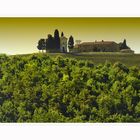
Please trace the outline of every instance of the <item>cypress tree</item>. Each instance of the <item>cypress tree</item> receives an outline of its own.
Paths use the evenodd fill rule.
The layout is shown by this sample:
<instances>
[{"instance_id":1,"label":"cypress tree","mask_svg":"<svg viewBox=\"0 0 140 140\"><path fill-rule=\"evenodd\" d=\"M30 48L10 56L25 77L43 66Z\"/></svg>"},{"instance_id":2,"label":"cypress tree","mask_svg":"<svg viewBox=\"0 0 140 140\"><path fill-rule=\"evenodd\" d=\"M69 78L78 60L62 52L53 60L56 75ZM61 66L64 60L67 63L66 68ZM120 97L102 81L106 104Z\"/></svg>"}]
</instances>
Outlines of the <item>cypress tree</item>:
<instances>
[{"instance_id":1,"label":"cypress tree","mask_svg":"<svg viewBox=\"0 0 140 140\"><path fill-rule=\"evenodd\" d=\"M60 49L60 42L59 31L56 29L54 33L54 49L58 49L56 50Z\"/></svg>"},{"instance_id":2,"label":"cypress tree","mask_svg":"<svg viewBox=\"0 0 140 140\"><path fill-rule=\"evenodd\" d=\"M64 35L63 31L61 34L61 37L65 36Z\"/></svg>"},{"instance_id":3,"label":"cypress tree","mask_svg":"<svg viewBox=\"0 0 140 140\"><path fill-rule=\"evenodd\" d=\"M54 39L51 34L48 34L48 38L46 40L46 51L48 49L49 50L53 50L54 48Z\"/></svg>"},{"instance_id":4,"label":"cypress tree","mask_svg":"<svg viewBox=\"0 0 140 140\"><path fill-rule=\"evenodd\" d=\"M124 39L123 43L121 45L120 49L129 49L129 48L126 43L126 39Z\"/></svg>"},{"instance_id":5,"label":"cypress tree","mask_svg":"<svg viewBox=\"0 0 140 140\"><path fill-rule=\"evenodd\" d=\"M72 49L74 46L74 40L73 36L70 36L69 38L68 45L69 49Z\"/></svg>"}]
</instances>

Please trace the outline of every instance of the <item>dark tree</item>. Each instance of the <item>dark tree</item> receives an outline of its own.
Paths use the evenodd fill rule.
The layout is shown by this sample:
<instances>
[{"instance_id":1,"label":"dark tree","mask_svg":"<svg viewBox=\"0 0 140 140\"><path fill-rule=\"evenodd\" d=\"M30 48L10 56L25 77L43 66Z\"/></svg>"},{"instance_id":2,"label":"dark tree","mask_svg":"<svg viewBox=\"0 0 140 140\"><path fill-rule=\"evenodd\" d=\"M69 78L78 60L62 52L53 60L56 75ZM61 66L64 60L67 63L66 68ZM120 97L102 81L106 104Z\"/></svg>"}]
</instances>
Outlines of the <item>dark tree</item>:
<instances>
[{"instance_id":1,"label":"dark tree","mask_svg":"<svg viewBox=\"0 0 140 140\"><path fill-rule=\"evenodd\" d=\"M72 49L74 46L74 40L72 36L69 37L68 45L69 49Z\"/></svg>"},{"instance_id":2,"label":"dark tree","mask_svg":"<svg viewBox=\"0 0 140 140\"><path fill-rule=\"evenodd\" d=\"M125 38L122 44L121 43L120 49L129 49L129 48L126 43L126 39Z\"/></svg>"},{"instance_id":3,"label":"dark tree","mask_svg":"<svg viewBox=\"0 0 140 140\"><path fill-rule=\"evenodd\" d=\"M46 43L45 39L40 39L38 42L38 46L37 47L39 51L42 50L42 51L46 49Z\"/></svg>"},{"instance_id":4,"label":"dark tree","mask_svg":"<svg viewBox=\"0 0 140 140\"><path fill-rule=\"evenodd\" d=\"M54 39L51 34L48 34L48 38L46 40L46 52L48 48L48 50L53 50L54 48Z\"/></svg>"},{"instance_id":5,"label":"dark tree","mask_svg":"<svg viewBox=\"0 0 140 140\"><path fill-rule=\"evenodd\" d=\"M61 34L61 37L65 36L64 35L63 31Z\"/></svg>"},{"instance_id":6,"label":"dark tree","mask_svg":"<svg viewBox=\"0 0 140 140\"><path fill-rule=\"evenodd\" d=\"M54 33L54 48L56 49L60 49L60 42L59 31L56 29Z\"/></svg>"},{"instance_id":7,"label":"dark tree","mask_svg":"<svg viewBox=\"0 0 140 140\"><path fill-rule=\"evenodd\" d=\"M42 46L38 45L37 48L39 51L42 50Z\"/></svg>"}]
</instances>

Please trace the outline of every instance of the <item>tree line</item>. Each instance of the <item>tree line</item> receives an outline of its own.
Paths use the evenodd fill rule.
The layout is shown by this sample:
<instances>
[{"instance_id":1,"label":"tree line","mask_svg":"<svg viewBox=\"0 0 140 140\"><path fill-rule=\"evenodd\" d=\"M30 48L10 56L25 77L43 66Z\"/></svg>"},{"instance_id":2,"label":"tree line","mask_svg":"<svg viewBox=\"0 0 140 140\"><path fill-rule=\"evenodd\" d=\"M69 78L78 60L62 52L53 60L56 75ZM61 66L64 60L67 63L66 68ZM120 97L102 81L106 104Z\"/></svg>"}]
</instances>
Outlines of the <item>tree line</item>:
<instances>
[{"instance_id":1,"label":"tree line","mask_svg":"<svg viewBox=\"0 0 140 140\"><path fill-rule=\"evenodd\" d=\"M54 37L50 34L48 34L47 39L40 39L38 42L37 49L40 51L46 50L47 51L45 52L50 51L60 52L60 40L59 31L56 29L54 32ZM73 36L70 36L68 41L68 45L69 49L72 49L74 46L74 40ZM65 36L64 35L63 31L61 34L61 37Z\"/></svg>"}]
</instances>

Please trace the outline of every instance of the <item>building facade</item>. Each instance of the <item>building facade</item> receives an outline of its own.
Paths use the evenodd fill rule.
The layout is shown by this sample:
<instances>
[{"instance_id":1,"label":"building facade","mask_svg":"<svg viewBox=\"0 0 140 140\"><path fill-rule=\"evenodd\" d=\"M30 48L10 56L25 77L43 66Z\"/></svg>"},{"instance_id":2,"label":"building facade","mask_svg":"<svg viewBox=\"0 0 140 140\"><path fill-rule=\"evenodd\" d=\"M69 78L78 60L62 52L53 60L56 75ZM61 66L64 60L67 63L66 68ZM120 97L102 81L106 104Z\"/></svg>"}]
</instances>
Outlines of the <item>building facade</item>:
<instances>
[{"instance_id":1,"label":"building facade","mask_svg":"<svg viewBox=\"0 0 140 140\"><path fill-rule=\"evenodd\" d=\"M64 52L62 53L66 52L70 52L69 51L67 43L67 39L68 40L65 36L61 36L60 39L60 52Z\"/></svg>"},{"instance_id":2,"label":"building facade","mask_svg":"<svg viewBox=\"0 0 140 140\"><path fill-rule=\"evenodd\" d=\"M113 41L105 41L101 40L103 41L88 42L84 42L80 44L76 44L74 48L79 52L119 52L120 50L120 45Z\"/></svg>"}]
</instances>

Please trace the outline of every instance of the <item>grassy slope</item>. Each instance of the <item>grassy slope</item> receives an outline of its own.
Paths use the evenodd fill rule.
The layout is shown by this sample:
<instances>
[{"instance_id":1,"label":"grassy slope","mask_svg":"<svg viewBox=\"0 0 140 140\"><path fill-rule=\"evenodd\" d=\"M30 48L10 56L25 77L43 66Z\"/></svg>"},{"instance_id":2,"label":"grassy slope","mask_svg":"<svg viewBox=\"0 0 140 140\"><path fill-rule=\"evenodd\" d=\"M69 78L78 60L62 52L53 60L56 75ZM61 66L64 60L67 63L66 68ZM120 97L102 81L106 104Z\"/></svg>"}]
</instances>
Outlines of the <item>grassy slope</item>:
<instances>
[{"instance_id":1,"label":"grassy slope","mask_svg":"<svg viewBox=\"0 0 140 140\"><path fill-rule=\"evenodd\" d=\"M89 60L94 61L95 64L104 63L107 61L112 62L110 63L119 62L123 63L128 66L132 66L136 65L136 66L140 67L140 54L132 54L116 53L78 53L72 54L56 53L47 53L47 55L54 57L58 56L59 55L66 57L75 58L81 60ZM26 54L29 55L31 54ZM25 56L27 55L22 55Z\"/></svg>"}]
</instances>

